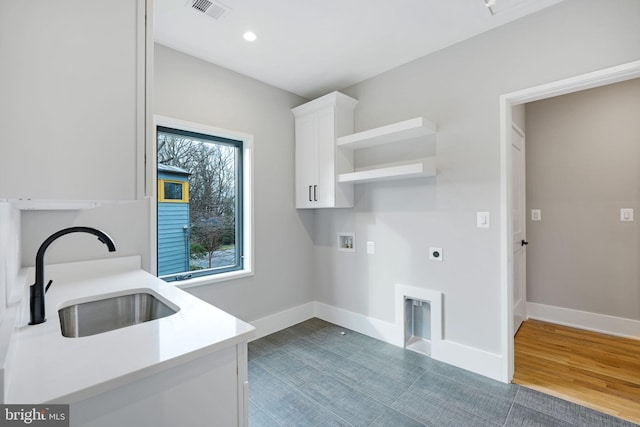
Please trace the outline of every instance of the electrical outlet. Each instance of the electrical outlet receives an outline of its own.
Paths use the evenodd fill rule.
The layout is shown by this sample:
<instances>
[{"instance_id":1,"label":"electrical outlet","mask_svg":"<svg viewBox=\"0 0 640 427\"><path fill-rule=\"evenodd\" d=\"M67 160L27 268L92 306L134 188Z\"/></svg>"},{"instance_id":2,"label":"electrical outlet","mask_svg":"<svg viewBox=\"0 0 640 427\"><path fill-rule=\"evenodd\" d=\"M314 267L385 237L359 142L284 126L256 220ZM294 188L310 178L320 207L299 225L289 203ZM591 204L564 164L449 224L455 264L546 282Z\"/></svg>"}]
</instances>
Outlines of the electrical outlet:
<instances>
[{"instance_id":1,"label":"electrical outlet","mask_svg":"<svg viewBox=\"0 0 640 427\"><path fill-rule=\"evenodd\" d=\"M539 209L532 209L531 212L531 220L534 221L541 221L541 210Z\"/></svg>"},{"instance_id":2,"label":"electrical outlet","mask_svg":"<svg viewBox=\"0 0 640 427\"><path fill-rule=\"evenodd\" d=\"M370 254L374 254L375 252L375 245L373 241L368 241L367 244L366 249L367 247L367 253Z\"/></svg>"},{"instance_id":3,"label":"electrical outlet","mask_svg":"<svg viewBox=\"0 0 640 427\"><path fill-rule=\"evenodd\" d=\"M624 221L624 222L628 221L630 222L634 221L634 209L630 208L622 208L624 209L620 209L620 221Z\"/></svg>"},{"instance_id":4,"label":"electrical outlet","mask_svg":"<svg viewBox=\"0 0 640 427\"><path fill-rule=\"evenodd\" d=\"M442 261L443 259L443 253L442 248L438 248L430 247L429 250L429 259L431 260L438 261Z\"/></svg>"},{"instance_id":5,"label":"electrical outlet","mask_svg":"<svg viewBox=\"0 0 640 427\"><path fill-rule=\"evenodd\" d=\"M477 227L480 228L489 228L490 226L490 213L488 212L477 212Z\"/></svg>"}]
</instances>

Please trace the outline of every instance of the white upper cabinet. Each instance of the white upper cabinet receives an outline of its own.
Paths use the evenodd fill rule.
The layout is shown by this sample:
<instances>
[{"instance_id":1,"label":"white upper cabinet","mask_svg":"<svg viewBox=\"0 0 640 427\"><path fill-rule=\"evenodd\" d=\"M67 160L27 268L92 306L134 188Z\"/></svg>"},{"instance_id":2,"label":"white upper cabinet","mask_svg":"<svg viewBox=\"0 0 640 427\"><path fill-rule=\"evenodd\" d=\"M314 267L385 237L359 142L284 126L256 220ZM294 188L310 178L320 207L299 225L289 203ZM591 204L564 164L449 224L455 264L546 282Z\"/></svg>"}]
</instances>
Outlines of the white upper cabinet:
<instances>
[{"instance_id":1,"label":"white upper cabinet","mask_svg":"<svg viewBox=\"0 0 640 427\"><path fill-rule=\"evenodd\" d=\"M0 1L0 95L0 199L43 200L133 200L144 196L144 152L151 122L147 108L149 55L152 45L151 29L146 26L147 4L146 0L117 0L97 1L75 0Z\"/></svg>"},{"instance_id":2,"label":"white upper cabinet","mask_svg":"<svg viewBox=\"0 0 640 427\"><path fill-rule=\"evenodd\" d=\"M336 179L339 173L349 170L353 163L353 153L336 150L336 138L353 133L353 112L358 101L338 92L334 92L292 109L295 116L295 154L296 208L329 208L353 206L353 185L346 183L338 183Z\"/></svg>"},{"instance_id":3,"label":"white upper cabinet","mask_svg":"<svg viewBox=\"0 0 640 427\"><path fill-rule=\"evenodd\" d=\"M353 207L353 184L414 178L435 177L436 173L435 143L436 125L422 116L353 134L354 122L354 109L358 101L338 92L334 92L292 109L295 117L296 164L296 208L334 208Z\"/></svg>"}]
</instances>

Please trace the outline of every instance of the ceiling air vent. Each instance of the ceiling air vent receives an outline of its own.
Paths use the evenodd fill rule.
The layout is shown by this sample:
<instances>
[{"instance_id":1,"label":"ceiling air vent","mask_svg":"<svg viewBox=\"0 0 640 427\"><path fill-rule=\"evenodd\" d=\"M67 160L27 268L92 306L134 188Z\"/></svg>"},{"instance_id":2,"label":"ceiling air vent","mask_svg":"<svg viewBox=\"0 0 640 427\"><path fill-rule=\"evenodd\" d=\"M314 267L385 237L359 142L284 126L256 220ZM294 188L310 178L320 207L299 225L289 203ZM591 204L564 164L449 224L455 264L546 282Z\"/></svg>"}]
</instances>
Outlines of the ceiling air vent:
<instances>
[{"instance_id":1,"label":"ceiling air vent","mask_svg":"<svg viewBox=\"0 0 640 427\"><path fill-rule=\"evenodd\" d=\"M228 7L218 2L214 2L209 0L190 0L188 4L190 4L192 9L196 10L209 16L215 19L219 19L225 15L229 11Z\"/></svg>"}]
</instances>

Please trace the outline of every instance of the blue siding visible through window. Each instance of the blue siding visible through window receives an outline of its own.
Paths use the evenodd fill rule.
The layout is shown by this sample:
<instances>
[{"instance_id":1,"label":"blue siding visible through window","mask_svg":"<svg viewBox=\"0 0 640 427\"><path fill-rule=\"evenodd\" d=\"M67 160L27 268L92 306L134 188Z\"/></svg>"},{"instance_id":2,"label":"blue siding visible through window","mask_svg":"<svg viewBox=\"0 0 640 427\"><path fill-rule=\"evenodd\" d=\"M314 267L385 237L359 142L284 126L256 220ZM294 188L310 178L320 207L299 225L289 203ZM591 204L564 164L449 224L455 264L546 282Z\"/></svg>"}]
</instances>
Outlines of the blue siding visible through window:
<instances>
[{"instance_id":1,"label":"blue siding visible through window","mask_svg":"<svg viewBox=\"0 0 640 427\"><path fill-rule=\"evenodd\" d=\"M243 269L242 166L242 142L216 136L163 127L158 127L158 150L157 154L159 183L167 181L188 183L188 200L181 200L165 196L164 200L158 199L158 276L169 281Z\"/></svg>"},{"instance_id":2,"label":"blue siding visible through window","mask_svg":"<svg viewBox=\"0 0 640 427\"><path fill-rule=\"evenodd\" d=\"M182 273L189 270L189 205L186 203L158 203L158 275L163 276L171 274Z\"/></svg>"}]
</instances>

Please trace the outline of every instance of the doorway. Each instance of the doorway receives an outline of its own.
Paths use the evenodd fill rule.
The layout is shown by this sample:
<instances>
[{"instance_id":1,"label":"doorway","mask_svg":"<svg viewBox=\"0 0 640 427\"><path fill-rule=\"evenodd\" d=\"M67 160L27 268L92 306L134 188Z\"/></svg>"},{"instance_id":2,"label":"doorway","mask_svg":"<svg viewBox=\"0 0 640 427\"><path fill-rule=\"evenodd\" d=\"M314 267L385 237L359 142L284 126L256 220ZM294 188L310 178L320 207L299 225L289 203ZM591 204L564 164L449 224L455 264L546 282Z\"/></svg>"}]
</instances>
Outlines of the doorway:
<instances>
[{"instance_id":1,"label":"doorway","mask_svg":"<svg viewBox=\"0 0 640 427\"><path fill-rule=\"evenodd\" d=\"M512 114L511 110L513 106L565 94L640 77L640 60L629 63L543 85L530 88L502 95L500 99L500 120L501 186L500 196L501 200L501 220L500 224L501 234L501 316L502 354L503 362L502 377L505 382L511 382L514 372L514 334L515 330L514 301L515 286L514 271L514 232L513 191L514 181L513 177L512 146Z\"/></svg>"}]
</instances>

